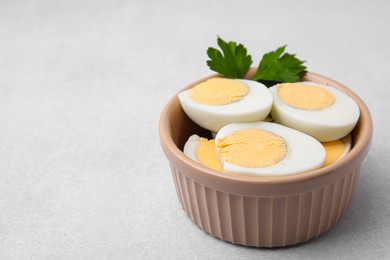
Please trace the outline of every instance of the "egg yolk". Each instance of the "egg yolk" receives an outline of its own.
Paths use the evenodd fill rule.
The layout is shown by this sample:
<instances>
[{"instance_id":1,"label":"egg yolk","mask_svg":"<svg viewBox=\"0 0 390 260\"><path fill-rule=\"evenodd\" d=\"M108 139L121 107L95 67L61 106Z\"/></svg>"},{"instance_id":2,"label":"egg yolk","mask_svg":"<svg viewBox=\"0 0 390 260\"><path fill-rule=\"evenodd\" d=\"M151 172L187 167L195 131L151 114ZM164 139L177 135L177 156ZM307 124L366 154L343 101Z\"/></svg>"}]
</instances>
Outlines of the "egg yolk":
<instances>
[{"instance_id":1,"label":"egg yolk","mask_svg":"<svg viewBox=\"0 0 390 260\"><path fill-rule=\"evenodd\" d=\"M203 165L210 168L215 170L220 171L222 170L217 157L216 150L215 141L213 140L208 140L205 138L200 138L198 148L197 146L196 152L196 156L199 162Z\"/></svg>"},{"instance_id":2,"label":"egg yolk","mask_svg":"<svg viewBox=\"0 0 390 260\"><path fill-rule=\"evenodd\" d=\"M279 85L278 90L278 95L282 101L283 101L287 104L296 108L307 110L321 110L330 106L335 102L335 96L329 91L323 88L316 86L304 84L292 83L285 83Z\"/></svg>"},{"instance_id":3,"label":"egg yolk","mask_svg":"<svg viewBox=\"0 0 390 260\"><path fill-rule=\"evenodd\" d=\"M268 131L259 129L247 129L243 130L237 131L219 140L218 141L217 145L219 149L219 154L224 161L236 165L249 168L259 168L268 167L276 164L286 156L287 152L287 146L283 138Z\"/></svg>"},{"instance_id":4,"label":"egg yolk","mask_svg":"<svg viewBox=\"0 0 390 260\"><path fill-rule=\"evenodd\" d=\"M337 141L327 142L323 142L322 144L324 147L326 151L326 156L324 164L324 166L326 166L334 162L343 156L343 155L345 151L345 147L344 143L340 140L335 140Z\"/></svg>"},{"instance_id":5,"label":"egg yolk","mask_svg":"<svg viewBox=\"0 0 390 260\"><path fill-rule=\"evenodd\" d=\"M246 84L242 82L236 80L232 80L220 78L212 78L193 87L190 92L190 98L195 101L202 104L217 106L218 105L224 105L236 102L248 94L249 90Z\"/></svg>"}]
</instances>

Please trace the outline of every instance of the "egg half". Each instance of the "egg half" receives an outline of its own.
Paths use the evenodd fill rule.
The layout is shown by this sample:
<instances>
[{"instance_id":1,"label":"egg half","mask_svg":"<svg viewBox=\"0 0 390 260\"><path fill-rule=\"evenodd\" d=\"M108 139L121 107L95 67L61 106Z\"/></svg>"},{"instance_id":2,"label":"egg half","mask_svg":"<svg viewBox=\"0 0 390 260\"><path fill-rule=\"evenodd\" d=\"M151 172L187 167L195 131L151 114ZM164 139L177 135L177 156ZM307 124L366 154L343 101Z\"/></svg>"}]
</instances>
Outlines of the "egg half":
<instances>
[{"instance_id":1,"label":"egg half","mask_svg":"<svg viewBox=\"0 0 390 260\"><path fill-rule=\"evenodd\" d=\"M338 140L337 140L329 142L323 142L322 144L324 147L326 151L326 156L325 160L324 165L325 166L329 165L345 156L351 149L352 145L352 142L351 135L348 135L343 138Z\"/></svg>"},{"instance_id":2,"label":"egg half","mask_svg":"<svg viewBox=\"0 0 390 260\"><path fill-rule=\"evenodd\" d=\"M340 139L350 133L357 123L360 113L359 108L355 101L346 94L337 89L311 82L301 82L297 83L284 83L273 86L269 89L273 95L274 100L271 112L272 116L276 122L303 132L312 136L321 142L326 142Z\"/></svg>"},{"instance_id":3,"label":"egg half","mask_svg":"<svg viewBox=\"0 0 390 260\"><path fill-rule=\"evenodd\" d=\"M222 127L231 123L242 122L251 122L260 121L264 119L269 115L273 101L272 95L267 87L260 83L255 81L238 79L212 78L197 85L191 89L182 92L178 94L179 101L184 111L190 119L200 126L211 131L218 132Z\"/></svg>"},{"instance_id":4,"label":"egg half","mask_svg":"<svg viewBox=\"0 0 390 260\"><path fill-rule=\"evenodd\" d=\"M325 159L325 150L321 143L312 137L299 131L287 127L276 123L262 122L251 123L231 124L224 127L218 132L215 141L218 156L224 172L260 176L276 176L296 174L305 172L322 167Z\"/></svg>"},{"instance_id":5,"label":"egg half","mask_svg":"<svg viewBox=\"0 0 390 260\"><path fill-rule=\"evenodd\" d=\"M195 134L190 136L185 145L183 151L188 157L197 162L209 168L213 169L217 171L221 171L222 169L219 163L217 156L215 144L214 140L209 140Z\"/></svg>"}]
</instances>

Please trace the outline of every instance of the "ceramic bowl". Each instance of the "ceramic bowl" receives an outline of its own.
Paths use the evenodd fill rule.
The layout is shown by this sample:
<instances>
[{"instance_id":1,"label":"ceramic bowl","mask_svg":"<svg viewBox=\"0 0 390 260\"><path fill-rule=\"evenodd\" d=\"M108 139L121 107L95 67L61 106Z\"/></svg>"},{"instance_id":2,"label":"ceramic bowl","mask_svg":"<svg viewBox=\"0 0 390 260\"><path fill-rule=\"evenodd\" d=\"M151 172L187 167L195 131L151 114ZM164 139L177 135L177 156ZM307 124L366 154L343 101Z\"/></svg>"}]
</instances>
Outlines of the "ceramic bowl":
<instances>
[{"instance_id":1,"label":"ceramic bowl","mask_svg":"<svg viewBox=\"0 0 390 260\"><path fill-rule=\"evenodd\" d=\"M182 151L183 147L189 136L196 134L206 137L210 135L209 131L203 129L190 120L183 111L176 95L168 102L161 114L159 128L161 145L170 165L178 198L183 209L194 223L207 233L226 241L247 246L260 247L278 247L296 244L315 238L332 228L345 214L353 200L360 173L361 164L369 149L372 137L373 128L371 115L363 101L351 90L339 83L329 78L315 73L307 72L303 80L324 84L339 89L355 100L359 106L361 114L358 122L352 133L353 147L347 155L329 166L312 171L296 175L275 177L255 177L224 174L205 167L188 158ZM217 75L212 75L192 83L180 91L191 88L197 84ZM251 78L256 68L252 68L245 78Z\"/></svg>"}]
</instances>

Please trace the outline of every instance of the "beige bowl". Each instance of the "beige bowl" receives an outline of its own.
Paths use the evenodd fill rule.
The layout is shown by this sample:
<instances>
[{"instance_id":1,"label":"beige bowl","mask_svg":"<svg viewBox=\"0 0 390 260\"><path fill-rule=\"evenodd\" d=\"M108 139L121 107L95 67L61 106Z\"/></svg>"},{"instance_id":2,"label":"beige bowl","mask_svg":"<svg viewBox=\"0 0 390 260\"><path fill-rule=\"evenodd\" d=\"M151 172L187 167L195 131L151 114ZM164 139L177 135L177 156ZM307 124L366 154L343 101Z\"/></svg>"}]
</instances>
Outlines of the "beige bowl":
<instances>
[{"instance_id":1,"label":"beige bowl","mask_svg":"<svg viewBox=\"0 0 390 260\"><path fill-rule=\"evenodd\" d=\"M368 151L371 141L373 128L371 116L366 106L358 96L340 83L323 76L310 72L305 75L304 80L320 83L334 87L346 93L356 101L360 108L361 115L357 125L352 133L354 146L345 157L326 167L298 175L275 177L256 177L227 175L205 167L188 158L182 151L184 145L190 135L195 134L208 137L209 131L202 129L189 119L183 111L176 94L168 103L161 114L159 129L162 148L170 163L177 194L183 209L195 224L208 233L223 240L242 245L260 247L277 247L295 244L312 239L327 231L337 223L345 214L353 199L358 180L361 163ZM191 88L200 82L216 75L201 79L186 87L181 91ZM246 77L249 78L253 75L255 68L252 68Z\"/></svg>"}]
</instances>

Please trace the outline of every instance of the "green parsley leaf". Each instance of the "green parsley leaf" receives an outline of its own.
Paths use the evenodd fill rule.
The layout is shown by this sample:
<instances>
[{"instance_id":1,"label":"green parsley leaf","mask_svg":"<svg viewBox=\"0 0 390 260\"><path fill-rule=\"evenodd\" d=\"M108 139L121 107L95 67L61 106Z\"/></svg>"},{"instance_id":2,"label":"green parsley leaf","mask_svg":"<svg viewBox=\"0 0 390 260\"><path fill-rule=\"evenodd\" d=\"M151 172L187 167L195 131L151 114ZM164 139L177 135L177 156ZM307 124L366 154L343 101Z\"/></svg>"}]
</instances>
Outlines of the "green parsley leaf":
<instances>
[{"instance_id":1,"label":"green parsley leaf","mask_svg":"<svg viewBox=\"0 0 390 260\"><path fill-rule=\"evenodd\" d=\"M274 51L264 54L262 59L259 64L258 68L253 77L253 80L258 81L264 84L269 87L276 83L285 82L296 82L301 79L301 75L307 68L302 64L306 61L302 61L296 58L294 54L284 53L286 46L283 46Z\"/></svg>"},{"instance_id":2,"label":"green parsley leaf","mask_svg":"<svg viewBox=\"0 0 390 260\"><path fill-rule=\"evenodd\" d=\"M216 49L211 47L208 47L207 54L210 59L207 63L211 70L215 71L221 74L227 78L243 78L250 68L252 61L251 56L247 54L247 50L242 44L238 44L234 42L226 42L218 36L217 42L223 53Z\"/></svg>"}]
</instances>

